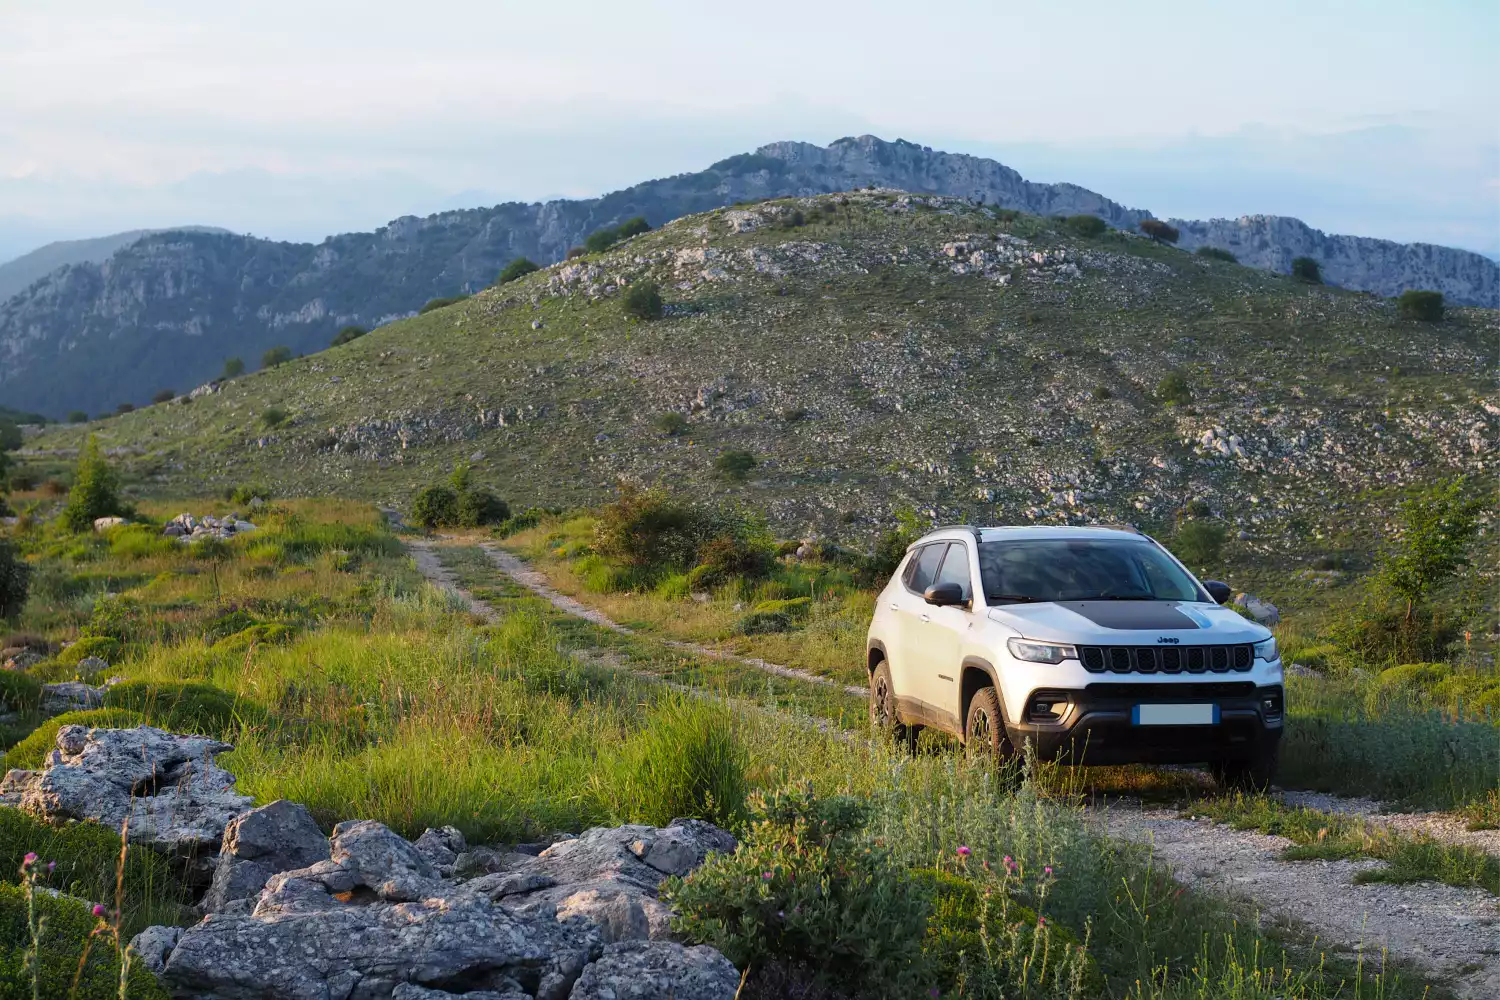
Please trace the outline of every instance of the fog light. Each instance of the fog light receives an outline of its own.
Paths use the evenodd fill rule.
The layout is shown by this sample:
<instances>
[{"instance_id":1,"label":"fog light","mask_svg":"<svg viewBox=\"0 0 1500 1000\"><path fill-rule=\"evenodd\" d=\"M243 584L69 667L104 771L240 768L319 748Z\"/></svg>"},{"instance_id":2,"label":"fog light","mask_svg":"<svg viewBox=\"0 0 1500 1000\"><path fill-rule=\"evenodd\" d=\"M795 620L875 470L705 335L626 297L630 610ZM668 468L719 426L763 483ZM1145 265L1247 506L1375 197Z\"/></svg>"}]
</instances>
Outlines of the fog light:
<instances>
[{"instance_id":1,"label":"fog light","mask_svg":"<svg viewBox=\"0 0 1500 1000\"><path fill-rule=\"evenodd\" d=\"M1283 699L1281 693L1276 691L1262 693L1261 704L1264 715L1268 721L1279 720L1283 713Z\"/></svg>"},{"instance_id":2,"label":"fog light","mask_svg":"<svg viewBox=\"0 0 1500 1000\"><path fill-rule=\"evenodd\" d=\"M1066 713L1068 705L1068 697L1058 692L1039 692L1032 695L1027 708L1027 717L1029 721L1043 723L1059 721Z\"/></svg>"}]
</instances>

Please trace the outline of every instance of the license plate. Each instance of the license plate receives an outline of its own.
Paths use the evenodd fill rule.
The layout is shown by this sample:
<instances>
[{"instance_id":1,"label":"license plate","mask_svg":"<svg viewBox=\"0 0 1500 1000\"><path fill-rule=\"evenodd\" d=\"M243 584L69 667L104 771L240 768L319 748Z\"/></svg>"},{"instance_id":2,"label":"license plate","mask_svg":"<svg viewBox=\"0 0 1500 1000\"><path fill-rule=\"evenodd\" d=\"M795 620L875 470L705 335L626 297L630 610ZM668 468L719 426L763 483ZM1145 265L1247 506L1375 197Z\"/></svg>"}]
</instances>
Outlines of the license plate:
<instances>
[{"instance_id":1,"label":"license plate","mask_svg":"<svg viewBox=\"0 0 1500 1000\"><path fill-rule=\"evenodd\" d=\"M1132 714L1133 724L1145 726L1154 725L1215 725L1220 722L1218 704L1139 704L1134 707Z\"/></svg>"}]
</instances>

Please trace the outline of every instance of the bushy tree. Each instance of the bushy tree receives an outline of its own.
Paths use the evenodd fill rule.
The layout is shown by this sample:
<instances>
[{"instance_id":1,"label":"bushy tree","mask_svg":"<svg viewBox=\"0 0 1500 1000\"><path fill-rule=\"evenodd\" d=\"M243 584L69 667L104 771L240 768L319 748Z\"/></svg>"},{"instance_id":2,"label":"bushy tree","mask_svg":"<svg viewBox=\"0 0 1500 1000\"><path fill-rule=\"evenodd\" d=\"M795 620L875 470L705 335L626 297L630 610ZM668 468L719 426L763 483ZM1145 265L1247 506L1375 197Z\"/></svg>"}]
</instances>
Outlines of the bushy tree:
<instances>
[{"instance_id":1,"label":"bushy tree","mask_svg":"<svg viewBox=\"0 0 1500 1000\"><path fill-rule=\"evenodd\" d=\"M1214 521L1194 519L1182 523L1174 535L1171 547L1174 554L1191 569L1200 572L1220 564L1223 548L1228 535L1224 526Z\"/></svg>"},{"instance_id":2,"label":"bushy tree","mask_svg":"<svg viewBox=\"0 0 1500 1000\"><path fill-rule=\"evenodd\" d=\"M435 484L425 488L418 493L413 502L412 513L413 519L419 526L429 529L453 525L458 521L458 494L447 485Z\"/></svg>"},{"instance_id":3,"label":"bushy tree","mask_svg":"<svg viewBox=\"0 0 1500 1000\"><path fill-rule=\"evenodd\" d=\"M235 378L243 374L246 366L243 360L237 357L230 357L224 363L221 378L226 380Z\"/></svg>"},{"instance_id":4,"label":"bushy tree","mask_svg":"<svg viewBox=\"0 0 1500 1000\"><path fill-rule=\"evenodd\" d=\"M66 419L69 424L79 424L88 422L89 418L87 412L80 410L74 410L69 412Z\"/></svg>"},{"instance_id":5,"label":"bushy tree","mask_svg":"<svg viewBox=\"0 0 1500 1000\"><path fill-rule=\"evenodd\" d=\"M741 482L745 480L750 472L757 466L758 462L753 454L744 450L729 450L722 453L715 459L714 466L719 474L730 481Z\"/></svg>"},{"instance_id":6,"label":"bushy tree","mask_svg":"<svg viewBox=\"0 0 1500 1000\"><path fill-rule=\"evenodd\" d=\"M1160 243L1164 242L1174 244L1180 239L1180 233L1176 228L1165 222L1155 219L1146 219L1139 223L1140 230L1154 241Z\"/></svg>"},{"instance_id":7,"label":"bushy tree","mask_svg":"<svg viewBox=\"0 0 1500 1000\"><path fill-rule=\"evenodd\" d=\"M0 453L19 449L23 443L23 435L20 429L15 423L8 421L0 421Z\"/></svg>"},{"instance_id":8,"label":"bushy tree","mask_svg":"<svg viewBox=\"0 0 1500 1000\"><path fill-rule=\"evenodd\" d=\"M685 416L677 411L667 411L657 416L653 422L659 432L669 436L675 436L686 430L688 426L688 422Z\"/></svg>"},{"instance_id":9,"label":"bushy tree","mask_svg":"<svg viewBox=\"0 0 1500 1000\"><path fill-rule=\"evenodd\" d=\"M643 216L635 216L622 223L617 229L617 241L624 240L651 231L652 228Z\"/></svg>"},{"instance_id":10,"label":"bushy tree","mask_svg":"<svg viewBox=\"0 0 1500 1000\"><path fill-rule=\"evenodd\" d=\"M369 333L366 329L357 325L345 325L336 335L331 342L330 347L336 347L346 344Z\"/></svg>"},{"instance_id":11,"label":"bushy tree","mask_svg":"<svg viewBox=\"0 0 1500 1000\"><path fill-rule=\"evenodd\" d=\"M263 369L272 369L292 359L292 352L288 346L277 346L265 351L260 362Z\"/></svg>"},{"instance_id":12,"label":"bushy tree","mask_svg":"<svg viewBox=\"0 0 1500 1000\"><path fill-rule=\"evenodd\" d=\"M1444 318L1445 310L1444 296L1440 292L1411 290L1401 294L1398 299L1398 312L1405 318L1429 322L1438 322Z\"/></svg>"},{"instance_id":13,"label":"bushy tree","mask_svg":"<svg viewBox=\"0 0 1500 1000\"><path fill-rule=\"evenodd\" d=\"M1104 220L1092 215L1080 214L1065 218L1065 225L1079 236L1092 238L1103 234L1108 228Z\"/></svg>"},{"instance_id":14,"label":"bushy tree","mask_svg":"<svg viewBox=\"0 0 1500 1000\"><path fill-rule=\"evenodd\" d=\"M516 258L507 264L504 269L500 272L496 281L496 285L502 285L518 279L539 270L540 266L524 256Z\"/></svg>"},{"instance_id":15,"label":"bushy tree","mask_svg":"<svg viewBox=\"0 0 1500 1000\"><path fill-rule=\"evenodd\" d=\"M423 305L419 311L419 314L424 314L439 309L445 308L465 300L469 296L463 295L444 297L431 299Z\"/></svg>"},{"instance_id":16,"label":"bushy tree","mask_svg":"<svg viewBox=\"0 0 1500 1000\"><path fill-rule=\"evenodd\" d=\"M1202 246L1195 251L1196 255L1207 258L1223 261L1229 263L1237 263L1237 259L1236 255L1229 251L1220 248L1208 246Z\"/></svg>"},{"instance_id":17,"label":"bushy tree","mask_svg":"<svg viewBox=\"0 0 1500 1000\"><path fill-rule=\"evenodd\" d=\"M12 617L19 613L26 600L29 589L31 568L20 556L7 540L0 538L0 620Z\"/></svg>"},{"instance_id":18,"label":"bushy tree","mask_svg":"<svg viewBox=\"0 0 1500 1000\"><path fill-rule=\"evenodd\" d=\"M1179 371L1170 371L1159 381L1157 388L1157 395L1163 402L1175 405L1187 405L1192 399L1191 387L1185 375Z\"/></svg>"},{"instance_id":19,"label":"bushy tree","mask_svg":"<svg viewBox=\"0 0 1500 1000\"><path fill-rule=\"evenodd\" d=\"M1294 259L1291 263L1291 275L1298 280L1311 284L1322 284L1321 268L1317 260L1306 256L1302 256Z\"/></svg>"},{"instance_id":20,"label":"bushy tree","mask_svg":"<svg viewBox=\"0 0 1500 1000\"><path fill-rule=\"evenodd\" d=\"M96 438L91 435L86 442L75 472L74 482L61 516L62 523L72 532L82 532L91 530L94 520L101 517L118 516L126 512L118 492L119 485L116 473L104 459Z\"/></svg>"},{"instance_id":21,"label":"bushy tree","mask_svg":"<svg viewBox=\"0 0 1500 1000\"><path fill-rule=\"evenodd\" d=\"M122 415L135 411L134 403L126 402L122 402L116 406L116 413Z\"/></svg>"},{"instance_id":22,"label":"bushy tree","mask_svg":"<svg viewBox=\"0 0 1500 1000\"><path fill-rule=\"evenodd\" d=\"M574 246L569 249L565 255L565 259L572 260L586 255L588 251L584 246Z\"/></svg>"},{"instance_id":23,"label":"bushy tree","mask_svg":"<svg viewBox=\"0 0 1500 1000\"><path fill-rule=\"evenodd\" d=\"M1401 502L1396 515L1397 532L1381 559L1377 574L1378 584L1406 605L1405 618L1410 620L1416 607L1426 602L1435 589L1468 564L1470 545L1478 530L1480 513L1484 508L1484 498L1467 477L1461 476L1412 492Z\"/></svg>"},{"instance_id":24,"label":"bushy tree","mask_svg":"<svg viewBox=\"0 0 1500 1000\"><path fill-rule=\"evenodd\" d=\"M160 404L169 402L176 397L175 391L171 389L162 389L153 396L153 404Z\"/></svg>"},{"instance_id":25,"label":"bushy tree","mask_svg":"<svg viewBox=\"0 0 1500 1000\"><path fill-rule=\"evenodd\" d=\"M644 321L659 319L664 313L664 306L659 288L654 282L643 281L632 285L627 289L623 297L622 306L627 316Z\"/></svg>"}]
</instances>

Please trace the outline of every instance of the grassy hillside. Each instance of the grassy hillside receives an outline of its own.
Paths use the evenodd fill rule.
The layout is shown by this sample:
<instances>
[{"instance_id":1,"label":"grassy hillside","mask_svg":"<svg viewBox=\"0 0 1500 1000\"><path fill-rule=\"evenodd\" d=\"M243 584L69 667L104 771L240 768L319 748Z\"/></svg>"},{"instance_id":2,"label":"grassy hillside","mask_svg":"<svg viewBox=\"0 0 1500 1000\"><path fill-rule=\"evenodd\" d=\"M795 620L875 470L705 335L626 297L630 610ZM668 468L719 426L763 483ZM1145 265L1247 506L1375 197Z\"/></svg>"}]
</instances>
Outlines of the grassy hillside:
<instances>
[{"instance_id":1,"label":"grassy hillside","mask_svg":"<svg viewBox=\"0 0 1500 1000\"><path fill-rule=\"evenodd\" d=\"M1500 423L1490 368L1500 313L1454 308L1442 324L1400 320L1393 303L1187 254L1119 231L1082 239L1054 220L1000 213L961 200L874 191L775 202L690 216L605 251L554 266L438 311L383 327L348 345L233 381L212 397L152 407L86 427L55 427L27 444L62 460L93 432L151 492L212 491L253 480L288 494L339 493L398 503L463 459L515 506L596 503L622 475L733 497L769 514L779 530L865 540L906 507L940 520L1120 520L1161 525L1195 499L1230 526L1231 546L1245 554L1362 559L1389 486L1442 473L1481 470ZM660 285L667 315L651 321L627 317L621 290L647 281ZM737 449L757 460L742 483L716 472L715 459Z\"/></svg>"}]
</instances>

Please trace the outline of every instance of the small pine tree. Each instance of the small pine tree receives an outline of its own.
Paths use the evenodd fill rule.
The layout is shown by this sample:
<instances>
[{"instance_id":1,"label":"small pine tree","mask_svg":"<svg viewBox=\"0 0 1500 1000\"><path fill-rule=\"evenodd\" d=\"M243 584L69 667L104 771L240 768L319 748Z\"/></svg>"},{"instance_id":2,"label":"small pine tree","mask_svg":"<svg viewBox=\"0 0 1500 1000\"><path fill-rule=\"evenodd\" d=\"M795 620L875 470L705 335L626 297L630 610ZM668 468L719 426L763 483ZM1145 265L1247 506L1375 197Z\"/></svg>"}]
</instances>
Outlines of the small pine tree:
<instances>
[{"instance_id":1,"label":"small pine tree","mask_svg":"<svg viewBox=\"0 0 1500 1000\"><path fill-rule=\"evenodd\" d=\"M664 313L664 306L658 286L654 282L645 281L630 286L623 297L622 305L627 316L645 321L660 319Z\"/></svg>"},{"instance_id":2,"label":"small pine tree","mask_svg":"<svg viewBox=\"0 0 1500 1000\"><path fill-rule=\"evenodd\" d=\"M495 284L502 285L511 282L540 269L539 265L525 257L517 257L506 265L499 274Z\"/></svg>"},{"instance_id":3,"label":"small pine tree","mask_svg":"<svg viewBox=\"0 0 1500 1000\"><path fill-rule=\"evenodd\" d=\"M278 346L265 351L260 362L264 370L276 367L292 359L292 353L289 347L283 346Z\"/></svg>"},{"instance_id":4,"label":"small pine tree","mask_svg":"<svg viewBox=\"0 0 1500 1000\"><path fill-rule=\"evenodd\" d=\"M1291 263L1291 275L1298 280L1311 284L1323 284L1319 262L1312 257L1302 256L1294 259Z\"/></svg>"},{"instance_id":5,"label":"small pine tree","mask_svg":"<svg viewBox=\"0 0 1500 1000\"><path fill-rule=\"evenodd\" d=\"M75 471L74 482L61 516L62 522L69 530L76 533L90 530L96 518L121 515L125 512L118 493L118 476L105 460L95 437L90 434Z\"/></svg>"},{"instance_id":6,"label":"small pine tree","mask_svg":"<svg viewBox=\"0 0 1500 1000\"><path fill-rule=\"evenodd\" d=\"M243 360L237 357L226 359L221 376L222 379L227 380L235 378L243 374L246 366Z\"/></svg>"},{"instance_id":7,"label":"small pine tree","mask_svg":"<svg viewBox=\"0 0 1500 1000\"><path fill-rule=\"evenodd\" d=\"M1190 403L1192 396L1191 387L1185 375L1178 371L1172 371L1163 377L1157 387L1157 395L1163 402L1181 406Z\"/></svg>"},{"instance_id":8,"label":"small pine tree","mask_svg":"<svg viewBox=\"0 0 1500 1000\"><path fill-rule=\"evenodd\" d=\"M1402 317L1425 322L1438 322L1444 318L1445 310L1444 298L1441 292L1412 290L1401 294L1398 299L1398 311Z\"/></svg>"}]
</instances>

